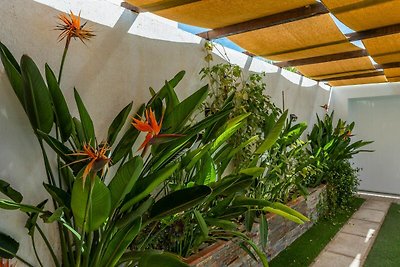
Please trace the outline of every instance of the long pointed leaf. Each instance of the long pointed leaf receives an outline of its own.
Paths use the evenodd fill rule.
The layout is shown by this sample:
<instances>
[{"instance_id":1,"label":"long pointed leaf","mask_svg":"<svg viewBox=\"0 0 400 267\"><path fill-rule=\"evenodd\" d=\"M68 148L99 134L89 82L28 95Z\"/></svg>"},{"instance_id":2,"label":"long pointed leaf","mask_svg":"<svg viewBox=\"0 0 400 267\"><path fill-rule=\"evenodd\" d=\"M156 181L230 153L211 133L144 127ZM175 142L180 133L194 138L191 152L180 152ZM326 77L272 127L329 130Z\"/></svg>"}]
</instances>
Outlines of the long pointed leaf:
<instances>
[{"instance_id":1,"label":"long pointed leaf","mask_svg":"<svg viewBox=\"0 0 400 267\"><path fill-rule=\"evenodd\" d=\"M79 94L77 90L74 87L74 95L75 99L78 109L85 139L85 142L93 147L95 146L95 133L93 123L91 118Z\"/></svg>"},{"instance_id":2,"label":"long pointed leaf","mask_svg":"<svg viewBox=\"0 0 400 267\"><path fill-rule=\"evenodd\" d=\"M66 142L69 138L73 130L72 119L68 106L66 102L63 94L60 88L56 77L51 69L47 63L45 66L45 72L47 83L52 100L56 117L57 123L60 130L61 138L63 142Z\"/></svg>"},{"instance_id":3,"label":"long pointed leaf","mask_svg":"<svg viewBox=\"0 0 400 267\"><path fill-rule=\"evenodd\" d=\"M124 125L129 114L132 108L133 102L132 102L125 107L121 111L113 121L108 130L107 144L108 143L110 147L111 146L112 146L116 139L120 131Z\"/></svg>"},{"instance_id":4,"label":"long pointed leaf","mask_svg":"<svg viewBox=\"0 0 400 267\"><path fill-rule=\"evenodd\" d=\"M204 201L205 199L212 191L208 186L201 185L179 190L172 193L164 197L155 203L150 213L152 219L162 218L166 216L172 215L177 213L188 209Z\"/></svg>"},{"instance_id":5,"label":"long pointed leaf","mask_svg":"<svg viewBox=\"0 0 400 267\"><path fill-rule=\"evenodd\" d=\"M262 154L264 153L272 147L278 139L281 132L284 126L288 113L287 109L281 116L278 120L274 126L265 138L265 139L258 149L256 150L255 154Z\"/></svg>"},{"instance_id":6,"label":"long pointed leaf","mask_svg":"<svg viewBox=\"0 0 400 267\"><path fill-rule=\"evenodd\" d=\"M44 81L36 65L31 58L24 54L21 59L21 68L22 76L24 83L26 109L32 125L35 131L39 129L43 132L48 133L51 131L53 124L54 120L53 115L53 111L50 94Z\"/></svg>"}]
</instances>

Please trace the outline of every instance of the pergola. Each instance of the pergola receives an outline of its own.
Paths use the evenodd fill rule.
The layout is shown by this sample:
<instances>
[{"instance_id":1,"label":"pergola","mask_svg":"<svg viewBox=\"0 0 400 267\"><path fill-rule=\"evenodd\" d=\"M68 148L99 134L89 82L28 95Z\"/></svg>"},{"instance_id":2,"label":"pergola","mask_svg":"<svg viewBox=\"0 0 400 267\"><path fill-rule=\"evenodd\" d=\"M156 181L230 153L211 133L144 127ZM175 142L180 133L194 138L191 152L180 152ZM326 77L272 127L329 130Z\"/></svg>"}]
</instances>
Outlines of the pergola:
<instances>
[{"instance_id":1,"label":"pergola","mask_svg":"<svg viewBox=\"0 0 400 267\"><path fill-rule=\"evenodd\" d=\"M198 35L206 39L210 40L226 37L246 50L246 54L259 56L274 61L276 66L283 67L294 66L303 75L318 81L328 82L332 86L338 86L359 84L393 82L400 81L400 0L325 0L321 1L309 0L281 0L277 1L255 0L250 1L242 0L125 0L124 6L136 12L151 12L172 20L191 25L211 29ZM343 34L334 22L332 15L354 31L348 34ZM365 49L360 48L351 42L362 41Z\"/></svg>"}]
</instances>

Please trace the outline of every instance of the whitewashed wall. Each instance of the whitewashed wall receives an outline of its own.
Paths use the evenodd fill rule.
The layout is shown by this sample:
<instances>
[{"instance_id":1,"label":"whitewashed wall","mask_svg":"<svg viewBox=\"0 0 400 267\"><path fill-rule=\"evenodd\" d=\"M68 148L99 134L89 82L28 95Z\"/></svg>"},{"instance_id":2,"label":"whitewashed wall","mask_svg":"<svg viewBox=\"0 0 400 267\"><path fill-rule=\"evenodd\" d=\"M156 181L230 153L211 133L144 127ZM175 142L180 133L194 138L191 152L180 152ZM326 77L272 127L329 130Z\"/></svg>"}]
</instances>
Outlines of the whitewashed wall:
<instances>
[{"instance_id":1,"label":"whitewashed wall","mask_svg":"<svg viewBox=\"0 0 400 267\"><path fill-rule=\"evenodd\" d=\"M24 53L29 54L43 70L46 62L57 72L64 44L56 41L58 33L53 30L57 22L56 17L60 11L67 12L71 10L77 14L81 9L82 18L87 20L96 32L96 37L85 45L77 41L72 43L66 63L62 84L63 90L76 115L77 112L73 103L73 86L78 89L94 120L97 134L101 139L113 117L128 103L133 100L136 107L150 98L148 87L160 88L164 81L172 77L180 70L187 70L186 76L178 87L179 97L184 97L205 83L199 80L199 71L204 65L204 55L202 39L177 29L177 24L150 14L135 14L120 7L117 0L37 0L15 0L11 1L1 0L0 5L0 39L18 59ZM24 195L26 203L35 204L48 197L42 188L45 175L39 147L24 113L10 86L2 66L0 67L0 177L5 179ZM317 83L290 72L284 71L259 60L250 58L238 52L227 49L227 53L231 61L251 71L267 73L268 92L280 108L282 91L285 91L285 106L299 117L299 121L314 122L314 113L323 111L319 106L328 102L329 91L320 87ZM20 255L37 265L24 225L26 217L13 211L0 211L0 231L8 233L21 243ZM39 249L44 266L52 266L50 258L39 239ZM57 249L57 231L44 226L45 230L50 232L52 245Z\"/></svg>"},{"instance_id":2,"label":"whitewashed wall","mask_svg":"<svg viewBox=\"0 0 400 267\"><path fill-rule=\"evenodd\" d=\"M400 127L399 116L400 118L400 83L361 85L354 86L333 88L331 107L335 110L335 117L355 121L356 124L354 132L356 139L371 140L375 142L367 147L376 151L375 152L356 155L353 161L357 166L362 168L360 175L361 181L359 189L368 191L393 194L400 194L400 173L399 156L400 146L398 141L399 137Z\"/></svg>"}]
</instances>

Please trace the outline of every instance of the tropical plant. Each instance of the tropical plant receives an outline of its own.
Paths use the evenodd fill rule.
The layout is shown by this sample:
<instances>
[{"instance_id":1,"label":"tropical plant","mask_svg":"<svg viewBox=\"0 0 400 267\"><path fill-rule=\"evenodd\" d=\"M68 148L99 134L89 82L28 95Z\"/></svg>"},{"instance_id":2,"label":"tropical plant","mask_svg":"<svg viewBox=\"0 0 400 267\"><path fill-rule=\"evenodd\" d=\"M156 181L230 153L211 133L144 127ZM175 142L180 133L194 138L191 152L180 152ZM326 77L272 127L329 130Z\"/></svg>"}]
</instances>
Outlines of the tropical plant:
<instances>
[{"instance_id":1,"label":"tropical plant","mask_svg":"<svg viewBox=\"0 0 400 267\"><path fill-rule=\"evenodd\" d=\"M359 149L373 142L371 141L367 141L359 140L355 142L351 142L352 134L355 124L354 122L347 124L347 122L339 119L335 127L333 121L334 111L330 115L326 113L322 121L317 114L317 121L310 132L307 136L310 144L307 150L310 155L315 158L315 165L322 169L329 168L329 164L333 164L338 161L349 160L355 155L361 152L372 152L371 150ZM310 177L312 179L307 183L312 186L316 186L325 181L323 172L318 175Z\"/></svg>"},{"instance_id":2,"label":"tropical plant","mask_svg":"<svg viewBox=\"0 0 400 267\"><path fill-rule=\"evenodd\" d=\"M361 148L373 142L360 140L353 142L351 140L355 122L349 124L345 121L339 119L335 127L334 124L334 111L330 114L326 114L322 120L317 116L317 121L309 135L308 134L309 145L306 152L314 159L312 163L314 167L321 170L313 175L310 175L306 181L306 185L315 187L322 183L327 184L327 210L331 215L335 214L336 210L346 208L356 191L358 183L357 175L359 168L353 168L349 160L355 155L361 152L372 152L372 150L366 150Z\"/></svg>"},{"instance_id":3,"label":"tropical plant","mask_svg":"<svg viewBox=\"0 0 400 267\"><path fill-rule=\"evenodd\" d=\"M117 143L119 135L132 109L132 103L128 104L115 118L108 129L107 139L101 142L96 139L93 122L77 90L74 92L79 118L72 117L57 80L51 68L46 64L44 80L32 59L24 54L19 65L5 45L0 44L1 58L9 80L29 119L42 150L48 181L44 186L51 197L54 211L46 207L47 199L35 206L22 203L22 197L14 197L19 194L5 185L10 200L0 199L0 207L6 209L18 209L28 215L27 226L36 252L34 235L37 231L45 242L52 256L55 266L114 266L124 263L148 266L160 260L164 260L166 266L185 266L177 257L165 252L145 249L144 244L138 244L136 239L143 231L182 212L188 211L195 207L205 207L192 214L200 221L201 212L210 212L209 204L215 202L222 195L226 197L235 192L234 187L240 187L252 180L255 169L245 170L238 175L217 181L212 178L212 169L203 168L196 172L196 184L172 187L168 181L173 174L198 163L210 167L206 162L208 154L216 152L227 139L242 125L248 114L242 115L223 124L231 112L231 105L195 123L187 124L193 113L207 96L208 86L203 87L181 102L173 89L183 77L184 72L179 73L158 92L151 90L153 96L149 102L138 110L132 124ZM62 256L59 260L38 222L39 218L46 223L57 223L60 235ZM253 203L253 199L231 199L236 206L255 205L265 208L274 207L282 214L294 217L300 222L306 218L287 208L269 202ZM266 258L247 237L237 231L231 231L229 236L238 236L247 241L266 265ZM44 144L45 142L58 155L56 171L50 163ZM143 156L135 156L136 142L141 131L147 133L145 140L139 147ZM190 150L198 139L200 134L203 146ZM7 253L16 257L16 251L7 249ZM130 243L134 247L134 251L126 251ZM4 249L15 241L0 246ZM55 137L51 132L55 124ZM40 265L40 256L36 253Z\"/></svg>"},{"instance_id":4,"label":"tropical plant","mask_svg":"<svg viewBox=\"0 0 400 267\"><path fill-rule=\"evenodd\" d=\"M231 135L245 125L245 120L250 114L244 114L228 121L217 130L202 136L196 147L183 158L182 162L186 167L176 172L171 180L173 184L169 186L170 190L179 187L190 188L195 185L206 185L211 187L213 192L201 203L177 216L172 216L167 220L162 220L149 231L144 238L144 243L150 248L165 249L186 257L196 252L205 243L211 243L217 240L226 240L235 238L243 249L255 258L253 250L265 266L267 262L265 255L248 236L244 235L242 224L245 213L251 210L263 214L267 211L274 212L298 223L302 223L308 219L297 212L279 203L272 202L262 199L251 198L246 195L250 192L256 176L264 172L264 168L255 166L259 163L259 155L264 154L265 144L275 140L264 140L256 154L252 154L252 160L256 165L249 168L244 168L224 176L224 171L236 153L253 140L248 140L237 147L233 147L227 144ZM262 243L265 248L267 237L267 225L265 216L261 216L262 234ZM212 143L207 142L211 136L217 136ZM232 98L227 100L223 110L230 104Z\"/></svg>"},{"instance_id":5,"label":"tropical plant","mask_svg":"<svg viewBox=\"0 0 400 267\"><path fill-rule=\"evenodd\" d=\"M276 143L271 145L262 158L262 166L266 166L266 172L256 179L256 185L253 186L255 196L264 198L273 201L280 201L284 203L288 202L291 198L295 198L300 194L306 196L308 192L304 185L306 178L311 174L315 174L315 170L308 155L304 150L308 143L301 140L301 136L307 128L307 124L303 122L295 124L292 118L286 120L275 118L272 114L268 116L267 124L265 128L265 135L270 136L275 136L277 139ZM284 126L280 132L273 128L274 124Z\"/></svg>"},{"instance_id":6,"label":"tropical plant","mask_svg":"<svg viewBox=\"0 0 400 267\"><path fill-rule=\"evenodd\" d=\"M277 116L282 113L280 109L275 106L271 100L269 95L265 94L266 89L266 85L263 81L265 74L253 73L246 78L239 66L227 63L210 66L210 60L208 57L208 66L201 70L202 80L207 78L210 88L210 92L204 107L206 114L212 114L220 110L224 105L226 101L231 95L233 103L233 109L229 117L232 118L244 113L250 114L246 121L245 125L236 132L229 141L229 145L238 146L255 136L259 136L259 139L254 139L252 143L248 145L236 154L233 160L233 165L237 167L237 170L245 166L248 162L248 160L262 141L264 137L264 128L266 127L267 117L270 114Z\"/></svg>"},{"instance_id":7,"label":"tropical plant","mask_svg":"<svg viewBox=\"0 0 400 267\"><path fill-rule=\"evenodd\" d=\"M183 204L190 207L211 193L211 189L206 186L197 186L185 191L175 192L180 198L174 199L175 205L166 207L151 197L151 193L169 177L181 164L173 159L200 131L212 123L220 120L224 116L219 113L190 127L183 128L190 115L207 95L207 87L202 88L181 102L176 98L171 101L171 89L183 76L183 72L166 84L146 106L146 124L154 128L161 127L161 121L156 122L156 115L151 111L150 106L159 113L163 110L155 107L165 100L169 103L164 122L165 131L181 131L183 135L170 135L153 134L149 142L160 143L158 149L163 152L148 155L145 163L140 156L135 156L133 148L141 130L131 126L117 143L118 135L124 125L132 107L132 103L128 104L115 118L109 128L107 140L98 143L96 138L92 120L76 89L75 98L79 113L79 119L71 117L69 110L57 81L50 67L46 65L46 84L34 62L24 54L19 65L5 46L1 44L1 58L13 88L29 117L34 131L42 148L45 141L59 156L57 171L51 166L45 149L42 150L49 181L43 185L52 198L55 211L50 211L45 208L47 199L36 206L21 203L21 199L1 200L1 208L10 209L18 209L28 214L27 227L35 247L33 235L38 231L52 254L55 266L114 266L123 262L137 260L141 263L148 261L148 257L166 257L177 265L178 259L168 254L157 252L136 254L132 253L124 254L140 230L155 220L179 212ZM61 263L37 222L40 217L46 223L56 222L59 228L62 250ZM56 124L56 138L49 133ZM144 104L136 114L141 115L145 108ZM179 113L169 111L180 109ZM156 214L155 209L164 215Z\"/></svg>"}]
</instances>

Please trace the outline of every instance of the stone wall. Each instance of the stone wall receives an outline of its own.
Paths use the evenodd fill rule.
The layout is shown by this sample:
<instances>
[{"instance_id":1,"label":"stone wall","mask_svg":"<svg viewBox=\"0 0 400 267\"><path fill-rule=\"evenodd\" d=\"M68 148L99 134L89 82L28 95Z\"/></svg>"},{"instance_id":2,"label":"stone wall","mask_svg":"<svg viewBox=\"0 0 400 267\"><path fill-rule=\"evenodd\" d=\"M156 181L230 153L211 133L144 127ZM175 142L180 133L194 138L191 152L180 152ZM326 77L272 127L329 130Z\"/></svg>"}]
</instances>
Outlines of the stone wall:
<instances>
[{"instance_id":1,"label":"stone wall","mask_svg":"<svg viewBox=\"0 0 400 267\"><path fill-rule=\"evenodd\" d=\"M325 186L321 186L310 190L307 198L299 197L287 205L310 218L310 222L300 225L274 214L267 214L268 225L269 229L268 240L268 244L265 253L267 253L269 260L276 256L311 227L318 218L317 205L322 196L322 194L325 190ZM202 267L227 267L262 266L252 259L233 241L222 242L221 241L210 246L196 254L188 258L187 261L191 266ZM259 232L259 225L255 224L251 234L252 239L258 244L260 243Z\"/></svg>"}]
</instances>

